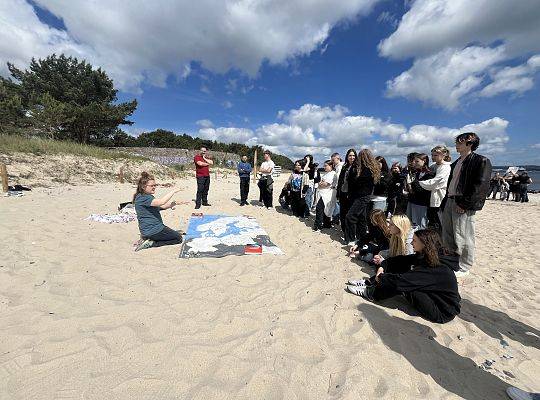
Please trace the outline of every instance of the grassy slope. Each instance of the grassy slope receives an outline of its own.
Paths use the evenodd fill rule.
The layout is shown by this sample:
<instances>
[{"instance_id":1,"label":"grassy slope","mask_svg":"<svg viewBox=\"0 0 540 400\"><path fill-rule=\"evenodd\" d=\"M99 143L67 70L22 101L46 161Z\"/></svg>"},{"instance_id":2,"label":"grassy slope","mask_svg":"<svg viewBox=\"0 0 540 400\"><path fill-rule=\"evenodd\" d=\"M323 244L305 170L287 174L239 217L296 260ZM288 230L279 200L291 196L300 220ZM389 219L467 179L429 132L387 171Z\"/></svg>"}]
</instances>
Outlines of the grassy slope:
<instances>
[{"instance_id":1,"label":"grassy slope","mask_svg":"<svg viewBox=\"0 0 540 400\"><path fill-rule=\"evenodd\" d=\"M66 154L91 157L101 159L120 160L118 159L139 160L147 160L146 158L130 154L113 151L95 146L80 144L73 142L34 138L26 138L22 136L12 135L0 135L0 153L8 154L17 153L29 153L37 155L47 155Z\"/></svg>"}]
</instances>

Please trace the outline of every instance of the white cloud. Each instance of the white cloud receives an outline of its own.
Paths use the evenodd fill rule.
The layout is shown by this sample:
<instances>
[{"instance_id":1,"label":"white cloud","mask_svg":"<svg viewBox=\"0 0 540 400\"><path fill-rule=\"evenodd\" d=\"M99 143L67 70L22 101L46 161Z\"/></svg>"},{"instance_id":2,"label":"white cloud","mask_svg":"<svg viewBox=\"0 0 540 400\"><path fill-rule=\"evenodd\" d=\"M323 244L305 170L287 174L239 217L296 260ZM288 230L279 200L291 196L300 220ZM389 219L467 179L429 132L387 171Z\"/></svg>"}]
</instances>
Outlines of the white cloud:
<instances>
[{"instance_id":1,"label":"white cloud","mask_svg":"<svg viewBox=\"0 0 540 400\"><path fill-rule=\"evenodd\" d=\"M387 94L391 97L399 96L418 100L448 109L455 109L465 97L489 97L504 92L520 94L531 89L534 83L531 70L533 66L526 64L529 72L521 73L521 69L508 71L501 65L517 58L540 52L540 8L537 0L522 0L515 2L504 0L479 0L474 2L463 0L417 0L411 4L411 8L402 18L396 31L379 44L379 55L392 59L415 59L412 67L387 83ZM510 78L512 74L519 75L514 79Z\"/></svg>"},{"instance_id":2,"label":"white cloud","mask_svg":"<svg viewBox=\"0 0 540 400\"><path fill-rule=\"evenodd\" d=\"M408 152L419 151L428 153L436 145L444 144L453 149L455 138L458 134L471 131L477 133L481 139L481 153L488 155L500 154L505 151L505 146L509 140L507 133L508 121L498 117L456 128L427 125L415 125L408 128L401 124L391 123L372 116L348 115L349 111L343 106L325 107L312 104L306 104L297 109L279 112L277 117L281 122L262 125L254 130L239 128L204 128L199 130L199 137L213 140L263 145L271 150L288 156L294 159L300 158L307 154L312 154L320 161L327 159L335 150L343 154L348 147L359 149L365 147L371 148L376 154L395 159L403 159Z\"/></svg>"},{"instance_id":3,"label":"white cloud","mask_svg":"<svg viewBox=\"0 0 540 400\"><path fill-rule=\"evenodd\" d=\"M516 67L507 67L495 70L491 74L493 82L486 86L480 91L479 95L485 97L492 97L504 92L512 92L519 95L533 88L534 84L534 75L539 68L540 70L540 54L532 57L525 63Z\"/></svg>"},{"instance_id":4,"label":"white cloud","mask_svg":"<svg viewBox=\"0 0 540 400\"><path fill-rule=\"evenodd\" d=\"M233 107L233 103L230 101L227 100L222 102L222 106L226 109L229 109Z\"/></svg>"},{"instance_id":5,"label":"white cloud","mask_svg":"<svg viewBox=\"0 0 540 400\"><path fill-rule=\"evenodd\" d=\"M211 120L207 119L203 119L196 121L196 124L203 128L212 128L214 125Z\"/></svg>"},{"instance_id":6,"label":"white cloud","mask_svg":"<svg viewBox=\"0 0 540 400\"><path fill-rule=\"evenodd\" d=\"M225 73L231 69L240 70L252 77L256 76L261 65L265 61L273 65L286 63L295 57L309 54L319 48L327 38L331 29L339 23L367 14L379 0L343 0L336 2L321 0L270 1L266 0L200 0L196 2L185 0L163 0L158 3L141 0L121 1L96 0L91 2L66 0L35 0L40 6L62 19L67 31L54 29L39 21L32 7L24 0L2 0L0 7L2 26L0 33L0 62L12 61L22 67L26 66L32 56L42 57L52 53L65 53L86 59L94 65L103 67L115 80L115 84L123 90L138 91L143 82L163 86L170 74L181 80L189 74L192 61L200 62L203 67L215 73Z\"/></svg>"}]
</instances>

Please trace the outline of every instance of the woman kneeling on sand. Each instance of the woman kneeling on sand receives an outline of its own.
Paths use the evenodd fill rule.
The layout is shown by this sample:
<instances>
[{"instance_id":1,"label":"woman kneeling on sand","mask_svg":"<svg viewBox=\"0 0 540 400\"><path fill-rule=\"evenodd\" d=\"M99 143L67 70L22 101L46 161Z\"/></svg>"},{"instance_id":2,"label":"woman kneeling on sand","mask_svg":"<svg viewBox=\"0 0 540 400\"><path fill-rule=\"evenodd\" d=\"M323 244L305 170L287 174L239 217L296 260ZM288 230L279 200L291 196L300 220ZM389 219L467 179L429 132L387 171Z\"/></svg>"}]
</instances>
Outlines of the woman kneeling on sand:
<instances>
[{"instance_id":1,"label":"woman kneeling on sand","mask_svg":"<svg viewBox=\"0 0 540 400\"><path fill-rule=\"evenodd\" d=\"M180 232L171 229L163 224L162 218L160 212L173 207L178 204L170 199L181 189L176 189L170 192L161 198L157 199L154 196L156 185L154 177L146 172L143 172L138 180L136 193L134 195L133 202L136 210L141 239L137 244L135 251L153 247L178 244L182 242L182 238Z\"/></svg>"},{"instance_id":2,"label":"woman kneeling on sand","mask_svg":"<svg viewBox=\"0 0 540 400\"><path fill-rule=\"evenodd\" d=\"M459 256L442 247L441 240L437 232L428 229L415 232L412 243L415 253L411 255L391 257L383 261L377 271L376 275L366 280L350 280L346 288L349 292L369 300L383 300L401 294L415 307L421 316L433 322L444 323L453 319L460 311L460 297L458 291L458 287L454 271L459 270Z\"/></svg>"}]
</instances>

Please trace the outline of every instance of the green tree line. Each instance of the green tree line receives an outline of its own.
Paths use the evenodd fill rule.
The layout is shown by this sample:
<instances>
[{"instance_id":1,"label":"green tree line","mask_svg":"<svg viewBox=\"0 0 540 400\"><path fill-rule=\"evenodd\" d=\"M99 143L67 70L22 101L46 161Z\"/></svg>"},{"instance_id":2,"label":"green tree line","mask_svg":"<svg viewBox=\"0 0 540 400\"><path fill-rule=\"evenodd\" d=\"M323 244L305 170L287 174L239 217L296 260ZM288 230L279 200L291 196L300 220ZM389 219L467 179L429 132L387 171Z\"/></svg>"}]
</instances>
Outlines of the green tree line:
<instances>
[{"instance_id":1,"label":"green tree line","mask_svg":"<svg viewBox=\"0 0 540 400\"><path fill-rule=\"evenodd\" d=\"M44 59L32 59L29 68L24 71L7 62L11 78L0 77L0 134L18 134L32 137L36 136L57 140L66 140L106 147L159 147L196 149L205 144L211 150L246 155L252 159L255 148L258 147L258 163L262 161L262 148L258 146L249 147L243 144L234 143L228 144L197 138L160 129L142 134L136 138L129 135L118 127L122 125L133 125L129 118L137 108L137 100L121 103L117 101L117 92L112 81L101 68L94 69L91 64L73 57L53 54ZM272 157L276 164L292 169L293 163L289 158L276 154Z\"/></svg>"}]
</instances>

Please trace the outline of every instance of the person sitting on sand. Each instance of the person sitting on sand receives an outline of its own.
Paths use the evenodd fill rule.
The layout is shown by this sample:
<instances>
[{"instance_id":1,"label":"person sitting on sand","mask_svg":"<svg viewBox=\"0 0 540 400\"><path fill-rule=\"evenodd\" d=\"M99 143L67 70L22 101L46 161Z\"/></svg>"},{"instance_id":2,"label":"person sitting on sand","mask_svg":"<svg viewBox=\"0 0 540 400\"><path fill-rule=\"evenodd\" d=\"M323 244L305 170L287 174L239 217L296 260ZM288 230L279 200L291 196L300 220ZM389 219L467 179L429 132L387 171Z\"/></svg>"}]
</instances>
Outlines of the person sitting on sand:
<instances>
[{"instance_id":1,"label":"person sitting on sand","mask_svg":"<svg viewBox=\"0 0 540 400\"><path fill-rule=\"evenodd\" d=\"M380 265L385 259L385 258L412 254L414 251L412 247L413 230L412 225L408 217L404 214L394 214L388 221L388 229L390 234L389 247L387 250L382 250L372 258L375 265Z\"/></svg>"},{"instance_id":2,"label":"person sitting on sand","mask_svg":"<svg viewBox=\"0 0 540 400\"><path fill-rule=\"evenodd\" d=\"M347 290L351 293L372 301L379 301L402 294L419 313L423 317L430 321L438 323L447 323L460 313L460 298L457 281L454 271L459 270L459 256L455 253L442 247L441 238L435 230L426 229L416 231L413 237L413 246L415 254L404 256L391 257L384 261L378 269L376 275L366 280L349 280Z\"/></svg>"},{"instance_id":3,"label":"person sitting on sand","mask_svg":"<svg viewBox=\"0 0 540 400\"><path fill-rule=\"evenodd\" d=\"M157 199L154 196L156 185L154 177L146 172L143 172L138 180L136 192L134 195L133 201L137 215L141 239L136 246L135 251L153 247L178 244L182 242L182 238L180 233L164 225L160 212L165 209L169 209L178 204L174 201L171 201L172 197L181 190L179 189L173 190L161 198Z\"/></svg>"}]
</instances>

